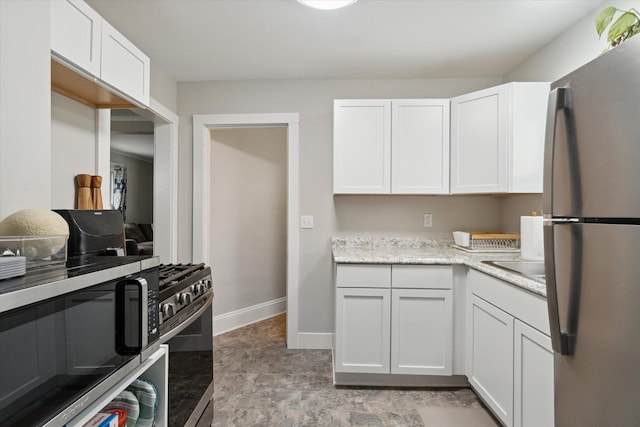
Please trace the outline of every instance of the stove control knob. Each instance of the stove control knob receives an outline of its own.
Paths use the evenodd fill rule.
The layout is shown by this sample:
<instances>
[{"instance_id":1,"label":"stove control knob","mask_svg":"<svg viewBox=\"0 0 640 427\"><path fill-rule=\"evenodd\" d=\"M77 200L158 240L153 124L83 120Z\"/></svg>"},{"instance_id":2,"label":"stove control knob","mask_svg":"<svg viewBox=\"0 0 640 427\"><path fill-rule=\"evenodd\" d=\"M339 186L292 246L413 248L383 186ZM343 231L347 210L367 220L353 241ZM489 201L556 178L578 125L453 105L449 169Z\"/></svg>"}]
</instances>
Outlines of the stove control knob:
<instances>
[{"instance_id":1,"label":"stove control knob","mask_svg":"<svg viewBox=\"0 0 640 427\"><path fill-rule=\"evenodd\" d=\"M180 304L187 304L191 303L192 299L191 294L187 292L183 292L185 293L180 293L178 296L178 300Z\"/></svg>"},{"instance_id":2,"label":"stove control knob","mask_svg":"<svg viewBox=\"0 0 640 427\"><path fill-rule=\"evenodd\" d=\"M205 284L203 283L198 283L196 286L196 295L200 295L205 293L207 289Z\"/></svg>"},{"instance_id":3,"label":"stove control knob","mask_svg":"<svg viewBox=\"0 0 640 427\"><path fill-rule=\"evenodd\" d=\"M200 289L198 284L195 284L190 286L190 291L195 295L193 296L198 296L200 292Z\"/></svg>"},{"instance_id":4,"label":"stove control knob","mask_svg":"<svg viewBox=\"0 0 640 427\"><path fill-rule=\"evenodd\" d=\"M173 304L162 304L160 308L162 313L164 317L170 317L174 315L175 314L175 310Z\"/></svg>"},{"instance_id":5,"label":"stove control knob","mask_svg":"<svg viewBox=\"0 0 640 427\"><path fill-rule=\"evenodd\" d=\"M208 289L212 288L212 281L208 279L207 280L203 280L203 283L206 289Z\"/></svg>"}]
</instances>

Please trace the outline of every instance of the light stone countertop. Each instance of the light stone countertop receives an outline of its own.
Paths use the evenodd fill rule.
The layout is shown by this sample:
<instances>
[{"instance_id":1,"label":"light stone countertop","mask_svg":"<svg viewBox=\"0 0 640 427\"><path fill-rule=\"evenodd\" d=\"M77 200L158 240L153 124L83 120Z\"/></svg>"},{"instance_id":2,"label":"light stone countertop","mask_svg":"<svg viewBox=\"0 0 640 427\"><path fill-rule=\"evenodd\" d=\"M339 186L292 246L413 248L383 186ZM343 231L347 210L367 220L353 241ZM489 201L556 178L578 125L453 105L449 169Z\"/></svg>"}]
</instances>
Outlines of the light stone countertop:
<instances>
[{"instance_id":1,"label":"light stone countertop","mask_svg":"<svg viewBox=\"0 0 640 427\"><path fill-rule=\"evenodd\" d=\"M473 253L452 247L453 242L449 239L436 240L417 238L358 237L334 237L332 241L332 250L334 263L383 264L414 264L435 265L439 264L456 265L464 265L477 270L546 298L546 286L542 283L527 278L515 273L483 263L482 261L499 260L520 260L520 253Z\"/></svg>"}]
</instances>

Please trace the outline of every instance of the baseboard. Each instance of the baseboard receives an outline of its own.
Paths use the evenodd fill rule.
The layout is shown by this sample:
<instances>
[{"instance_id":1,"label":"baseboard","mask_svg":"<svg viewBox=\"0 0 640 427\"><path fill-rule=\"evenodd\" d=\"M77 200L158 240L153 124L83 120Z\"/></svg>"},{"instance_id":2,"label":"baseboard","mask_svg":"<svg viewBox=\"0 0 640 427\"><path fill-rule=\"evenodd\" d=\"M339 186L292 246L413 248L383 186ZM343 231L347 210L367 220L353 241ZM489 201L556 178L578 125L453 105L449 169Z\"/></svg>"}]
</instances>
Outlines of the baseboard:
<instances>
[{"instance_id":1,"label":"baseboard","mask_svg":"<svg viewBox=\"0 0 640 427\"><path fill-rule=\"evenodd\" d=\"M471 387L465 375L459 375L448 376L426 375L388 374L351 373L339 372L334 372L334 385L364 386L379 386L402 387Z\"/></svg>"},{"instance_id":2,"label":"baseboard","mask_svg":"<svg viewBox=\"0 0 640 427\"><path fill-rule=\"evenodd\" d=\"M287 297L277 299L216 316L213 319L213 334L214 336L237 329L241 327L267 319L282 313L286 312Z\"/></svg>"},{"instance_id":3,"label":"baseboard","mask_svg":"<svg viewBox=\"0 0 640 427\"><path fill-rule=\"evenodd\" d=\"M333 349L333 333L310 333L298 332L298 349Z\"/></svg>"}]
</instances>

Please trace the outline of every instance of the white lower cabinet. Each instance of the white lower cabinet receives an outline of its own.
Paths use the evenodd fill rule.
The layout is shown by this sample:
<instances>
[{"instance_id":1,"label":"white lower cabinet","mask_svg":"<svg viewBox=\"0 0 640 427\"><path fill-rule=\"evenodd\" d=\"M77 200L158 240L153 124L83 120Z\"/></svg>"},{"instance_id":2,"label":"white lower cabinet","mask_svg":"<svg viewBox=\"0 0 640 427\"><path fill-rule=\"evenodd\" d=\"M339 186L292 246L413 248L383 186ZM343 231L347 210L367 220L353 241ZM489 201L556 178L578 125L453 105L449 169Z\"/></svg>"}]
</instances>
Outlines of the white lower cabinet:
<instances>
[{"instance_id":1,"label":"white lower cabinet","mask_svg":"<svg viewBox=\"0 0 640 427\"><path fill-rule=\"evenodd\" d=\"M469 270L467 278L468 291L466 344L467 348L467 376L473 388L506 427L552 427L554 423L554 410L553 403L554 381L553 353L549 336L549 326L545 299L541 297L474 270Z\"/></svg>"},{"instance_id":2,"label":"white lower cabinet","mask_svg":"<svg viewBox=\"0 0 640 427\"><path fill-rule=\"evenodd\" d=\"M336 372L373 373L388 373L390 365L390 289L366 288L337 288L336 318Z\"/></svg>"},{"instance_id":3,"label":"white lower cabinet","mask_svg":"<svg viewBox=\"0 0 640 427\"><path fill-rule=\"evenodd\" d=\"M475 295L470 295L469 302L467 340L467 364L469 381L476 391L490 407L498 418L506 425L512 425L513 413L513 325L514 321L513 317L483 300Z\"/></svg>"},{"instance_id":4,"label":"white lower cabinet","mask_svg":"<svg viewBox=\"0 0 640 427\"><path fill-rule=\"evenodd\" d=\"M521 321L516 320L514 326L515 336L514 359L514 427L554 426L554 401L553 397L554 381L553 369L554 359L550 338Z\"/></svg>"},{"instance_id":5,"label":"white lower cabinet","mask_svg":"<svg viewBox=\"0 0 640 427\"><path fill-rule=\"evenodd\" d=\"M335 370L339 373L401 374L426 375L452 375L453 313L452 274L451 266L415 266L338 264L336 270L336 313Z\"/></svg>"},{"instance_id":6,"label":"white lower cabinet","mask_svg":"<svg viewBox=\"0 0 640 427\"><path fill-rule=\"evenodd\" d=\"M391 296L391 374L452 375L452 349L453 303L451 290L411 289L393 289Z\"/></svg>"}]
</instances>

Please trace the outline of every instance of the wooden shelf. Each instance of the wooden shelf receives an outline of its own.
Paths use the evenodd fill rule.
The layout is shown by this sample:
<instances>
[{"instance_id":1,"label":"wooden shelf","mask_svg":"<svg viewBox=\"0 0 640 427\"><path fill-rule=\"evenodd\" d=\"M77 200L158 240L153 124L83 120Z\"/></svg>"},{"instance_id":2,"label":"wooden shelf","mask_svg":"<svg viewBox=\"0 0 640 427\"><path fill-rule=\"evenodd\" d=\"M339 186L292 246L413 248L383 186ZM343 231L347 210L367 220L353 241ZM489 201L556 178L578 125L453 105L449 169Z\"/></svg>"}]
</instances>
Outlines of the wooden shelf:
<instances>
[{"instance_id":1,"label":"wooden shelf","mask_svg":"<svg viewBox=\"0 0 640 427\"><path fill-rule=\"evenodd\" d=\"M51 90L68 97L95 109L99 109L108 108L112 109L131 108L138 108L137 106L118 96L91 80L81 75L52 59L51 62Z\"/></svg>"}]
</instances>

